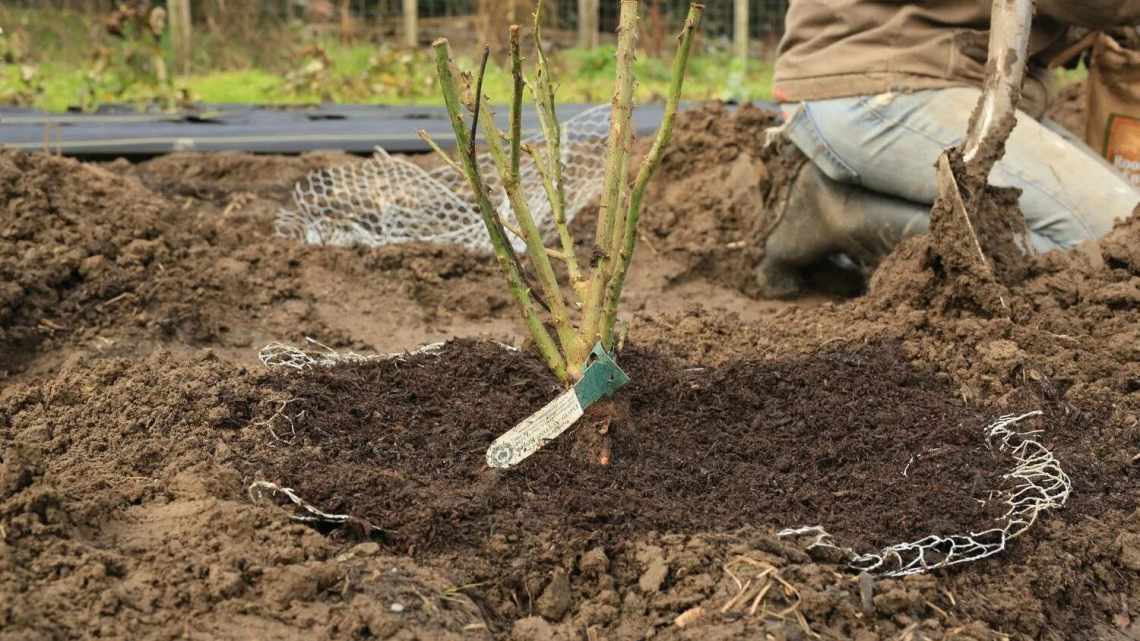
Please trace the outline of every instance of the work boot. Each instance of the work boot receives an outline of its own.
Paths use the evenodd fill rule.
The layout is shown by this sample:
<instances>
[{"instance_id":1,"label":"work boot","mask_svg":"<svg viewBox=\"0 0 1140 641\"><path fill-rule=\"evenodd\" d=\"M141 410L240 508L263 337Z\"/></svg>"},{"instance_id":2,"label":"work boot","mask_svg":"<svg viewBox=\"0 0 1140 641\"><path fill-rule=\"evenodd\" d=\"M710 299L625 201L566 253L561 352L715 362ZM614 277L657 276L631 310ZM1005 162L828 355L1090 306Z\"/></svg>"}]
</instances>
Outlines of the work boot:
<instances>
[{"instance_id":1,"label":"work boot","mask_svg":"<svg viewBox=\"0 0 1140 641\"><path fill-rule=\"evenodd\" d=\"M773 216L765 240L763 259L755 270L755 281L762 296L772 298L785 298L797 295L803 288L806 268L832 257L845 256L855 263L865 279L878 263L903 239L927 232L929 222L929 207L876 193L858 186L838 182L827 176L809 160L802 164L783 202L772 203L768 215Z\"/></svg>"}]
</instances>

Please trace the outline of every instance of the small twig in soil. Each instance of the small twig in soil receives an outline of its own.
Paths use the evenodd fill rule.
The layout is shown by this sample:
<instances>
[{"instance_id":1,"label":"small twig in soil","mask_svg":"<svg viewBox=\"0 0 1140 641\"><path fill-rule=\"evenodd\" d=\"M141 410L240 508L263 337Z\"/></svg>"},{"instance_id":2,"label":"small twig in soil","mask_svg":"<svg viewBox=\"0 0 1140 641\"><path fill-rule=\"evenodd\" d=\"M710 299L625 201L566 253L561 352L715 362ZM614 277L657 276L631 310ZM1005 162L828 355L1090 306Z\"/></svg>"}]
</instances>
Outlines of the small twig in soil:
<instances>
[{"instance_id":1,"label":"small twig in soil","mask_svg":"<svg viewBox=\"0 0 1140 641\"><path fill-rule=\"evenodd\" d=\"M869 617L873 616L875 609L873 598L874 586L874 579L870 574L864 571L860 573L857 579L860 595L861 608L864 616Z\"/></svg>"},{"instance_id":2,"label":"small twig in soil","mask_svg":"<svg viewBox=\"0 0 1140 641\"><path fill-rule=\"evenodd\" d=\"M222 213L222 217L228 217L235 211L248 205L255 200L256 195L249 192L241 192L232 196L229 202L224 209Z\"/></svg>"},{"instance_id":3,"label":"small twig in soil","mask_svg":"<svg viewBox=\"0 0 1140 641\"><path fill-rule=\"evenodd\" d=\"M652 253L656 256L660 255L660 253L653 242L643 233L638 235L638 238L649 248Z\"/></svg>"},{"instance_id":4,"label":"small twig in soil","mask_svg":"<svg viewBox=\"0 0 1140 641\"><path fill-rule=\"evenodd\" d=\"M909 641L913 639L914 633L920 623L914 622L905 628L899 635L894 638L894 641Z\"/></svg>"},{"instance_id":5,"label":"small twig in soil","mask_svg":"<svg viewBox=\"0 0 1140 641\"><path fill-rule=\"evenodd\" d=\"M129 297L135 297L134 292L128 292L124 292L106 301L100 303L95 307L98 309L111 305L119 301Z\"/></svg>"},{"instance_id":6,"label":"small twig in soil","mask_svg":"<svg viewBox=\"0 0 1140 641\"><path fill-rule=\"evenodd\" d=\"M685 611L674 619L674 625L679 628L684 628L703 618L705 612L703 608L699 606L696 606Z\"/></svg>"},{"instance_id":7,"label":"small twig in soil","mask_svg":"<svg viewBox=\"0 0 1140 641\"><path fill-rule=\"evenodd\" d=\"M765 562L742 556L734 559L724 566L725 571L736 583L739 589L738 593L721 608L721 613L726 613L745 599L751 601L747 611L749 616L759 616L763 619L773 618L783 620L794 614L805 633L814 638L822 638L813 631L800 611L802 597L797 588L780 576L777 568ZM771 592L772 586L777 584L782 587L785 600L792 603L781 611L772 611L763 606L765 599ZM750 578L743 586L732 568L741 564L748 565L761 569L760 574ZM755 595L749 595L750 598L741 598L749 594L752 582L766 579Z\"/></svg>"},{"instance_id":8,"label":"small twig in soil","mask_svg":"<svg viewBox=\"0 0 1140 641\"><path fill-rule=\"evenodd\" d=\"M936 605L932 602L926 599L925 604L939 614L945 619L949 620L950 618L947 612Z\"/></svg>"},{"instance_id":9,"label":"small twig in soil","mask_svg":"<svg viewBox=\"0 0 1140 641\"><path fill-rule=\"evenodd\" d=\"M755 597L752 602L748 611L749 616L755 615L759 606L769 591L772 585L772 581L769 579ZM769 572L765 571L764 575L766 576ZM764 614L762 612L762 618L764 618Z\"/></svg>"},{"instance_id":10,"label":"small twig in soil","mask_svg":"<svg viewBox=\"0 0 1140 641\"><path fill-rule=\"evenodd\" d=\"M752 578L748 579L742 586L737 578L733 576L734 580L736 580L738 585L738 591L736 595L722 606L720 611L722 614L726 613L732 609L750 588L752 584Z\"/></svg>"}]
</instances>

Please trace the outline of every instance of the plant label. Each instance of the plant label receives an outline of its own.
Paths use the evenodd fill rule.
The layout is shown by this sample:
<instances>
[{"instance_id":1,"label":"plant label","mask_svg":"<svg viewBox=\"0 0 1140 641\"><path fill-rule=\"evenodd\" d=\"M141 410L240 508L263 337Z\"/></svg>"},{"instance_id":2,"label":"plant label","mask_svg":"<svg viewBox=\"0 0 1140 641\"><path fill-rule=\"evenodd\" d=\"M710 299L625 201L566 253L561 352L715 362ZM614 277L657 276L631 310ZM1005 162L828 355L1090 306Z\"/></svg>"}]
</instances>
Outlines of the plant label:
<instances>
[{"instance_id":1,"label":"plant label","mask_svg":"<svg viewBox=\"0 0 1140 641\"><path fill-rule=\"evenodd\" d=\"M557 397L537 412L524 420L494 441L487 451L487 462L490 467L504 469L512 467L527 458L550 441L558 437L584 414L585 409L597 401L610 395L630 381L628 377L599 343L591 353L589 363L581 379L571 388Z\"/></svg>"}]
</instances>

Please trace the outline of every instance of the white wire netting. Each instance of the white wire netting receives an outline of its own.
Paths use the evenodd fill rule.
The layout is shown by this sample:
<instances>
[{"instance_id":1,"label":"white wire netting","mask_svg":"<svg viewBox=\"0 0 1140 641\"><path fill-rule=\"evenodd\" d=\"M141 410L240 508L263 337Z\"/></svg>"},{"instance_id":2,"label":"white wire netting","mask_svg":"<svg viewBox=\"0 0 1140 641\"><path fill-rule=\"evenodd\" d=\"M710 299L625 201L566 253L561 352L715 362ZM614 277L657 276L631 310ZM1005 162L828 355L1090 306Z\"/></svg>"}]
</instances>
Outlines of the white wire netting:
<instances>
[{"instance_id":1,"label":"white wire netting","mask_svg":"<svg viewBox=\"0 0 1140 641\"><path fill-rule=\"evenodd\" d=\"M377 246L406 242L423 242L458 245L478 252L492 251L472 190L464 177L447 164L429 171L379 148L368 161L319 170L310 174L294 187L294 208L280 210L274 227L280 236L312 244L343 246ZM567 223L599 196L604 172L604 158L610 120L610 106L604 105L588 109L562 124L561 147ZM548 239L555 231L553 216L540 174L530 154L523 154L520 163L520 181L536 225ZM518 228L490 154L481 154L477 160L492 201L504 222ZM545 143L540 133L527 135L522 142L545 154ZM521 240L511 237L517 251L525 250Z\"/></svg>"},{"instance_id":2,"label":"white wire netting","mask_svg":"<svg viewBox=\"0 0 1140 641\"><path fill-rule=\"evenodd\" d=\"M258 351L258 360L268 369L286 368L301 371L318 367L330 367L343 364L356 364L402 358L410 354L433 353L438 351L445 343L435 343L424 345L413 352L384 354L359 354L350 351L340 352L307 336L306 341L310 347L303 348L278 342L270 343Z\"/></svg>"},{"instance_id":3,"label":"white wire netting","mask_svg":"<svg viewBox=\"0 0 1140 641\"><path fill-rule=\"evenodd\" d=\"M1016 465L1001 478L1011 484L1003 491L1007 510L998 521L1000 526L966 534L950 535L932 535L919 540L889 546L876 553L860 554L850 549L838 546L824 528L817 526L787 529L777 533L782 537L813 536L809 549L821 547L837 550L847 557L849 566L855 570L887 576L901 576L924 573L949 566L980 560L1000 553L1005 550L1009 542L1029 529L1043 512L1064 506L1072 490L1072 482L1052 453L1032 437L1039 432L1014 432L1011 427L1026 419L1041 415L1040 410L1024 414L1002 416L985 428L986 445L1010 456Z\"/></svg>"},{"instance_id":4,"label":"white wire netting","mask_svg":"<svg viewBox=\"0 0 1140 641\"><path fill-rule=\"evenodd\" d=\"M409 356L424 354L438 354L445 345L444 342L429 343L409 352L361 354L349 351L338 351L310 337L305 338L308 347L304 348L278 342L269 343L258 352L258 360L269 370L284 368L302 371L319 367L330 367L346 364L359 364L371 362L403 359ZM518 347L495 341L494 344L507 351L518 351Z\"/></svg>"}]
</instances>

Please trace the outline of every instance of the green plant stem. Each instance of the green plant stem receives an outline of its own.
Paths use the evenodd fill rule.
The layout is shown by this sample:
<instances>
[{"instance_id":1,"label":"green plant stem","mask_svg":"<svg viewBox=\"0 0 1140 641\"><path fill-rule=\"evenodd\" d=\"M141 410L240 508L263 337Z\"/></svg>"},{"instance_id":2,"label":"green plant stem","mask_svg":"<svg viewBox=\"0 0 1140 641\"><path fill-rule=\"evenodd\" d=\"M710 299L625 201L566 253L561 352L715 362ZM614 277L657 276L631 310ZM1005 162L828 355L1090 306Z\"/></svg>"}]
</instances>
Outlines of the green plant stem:
<instances>
[{"instance_id":1,"label":"green plant stem","mask_svg":"<svg viewBox=\"0 0 1140 641\"><path fill-rule=\"evenodd\" d=\"M624 239L617 266L610 281L604 317L603 336L607 346L612 341L613 328L626 275L636 246L637 228L642 200L649 182L660 166L665 147L669 143L683 85L694 34L699 26L704 6L692 2L680 38L680 43L673 62L671 83L662 123L657 133L653 144L642 164L630 195L624 232Z\"/></svg>"},{"instance_id":2,"label":"green plant stem","mask_svg":"<svg viewBox=\"0 0 1140 641\"><path fill-rule=\"evenodd\" d=\"M549 306L552 322L562 348L571 377L576 380L581 374L581 367L589 350L584 348L570 321L568 309L540 232L533 218L526 196L523 192L518 174L511 174L509 151L503 148L503 135L495 124L492 112L484 100L482 108L488 150L498 170L512 210L523 234L529 256L538 278L539 285Z\"/></svg>"},{"instance_id":3,"label":"green plant stem","mask_svg":"<svg viewBox=\"0 0 1140 641\"><path fill-rule=\"evenodd\" d=\"M472 122L470 132L468 154L473 160L476 156L476 141L478 129L478 121L480 113L479 105L483 95L483 84L486 71L486 67L490 53L490 47L485 45L483 51L478 75L476 83L475 96L474 95L475 104L472 115Z\"/></svg>"},{"instance_id":4,"label":"green plant stem","mask_svg":"<svg viewBox=\"0 0 1140 641\"><path fill-rule=\"evenodd\" d=\"M623 158L627 153L626 144L632 109L633 65L637 35L638 13L638 0L622 0L619 21L616 82L611 114L611 122L605 167L605 175L595 240L593 268L583 312L584 319L580 331L582 342L591 345L601 339L603 332L602 313L610 272L612 234L621 194L620 181L628 179L622 175Z\"/></svg>"},{"instance_id":5,"label":"green plant stem","mask_svg":"<svg viewBox=\"0 0 1140 641\"><path fill-rule=\"evenodd\" d=\"M582 290L584 283L575 253L573 237L570 233L565 214L566 202L561 155L561 128L558 122L555 107L555 93L541 39L541 14L544 0L538 0L534 16L534 31L533 35L537 61L536 80L531 87L541 128L546 142L546 156L544 160L534 149L531 153L541 177L552 211L552 215L566 261L567 271L573 288L580 299L584 297Z\"/></svg>"},{"instance_id":6,"label":"green plant stem","mask_svg":"<svg viewBox=\"0 0 1140 641\"><path fill-rule=\"evenodd\" d=\"M570 383L566 362L538 314L533 297L514 258L512 249L488 195L473 154L460 152L459 159L477 201L484 224L487 230L498 262L533 337L539 352L549 368L563 383ZM436 67L442 93L459 150L469 150L471 140L464 126L458 89L451 66L451 57L447 39L441 38L433 43L436 61Z\"/></svg>"},{"instance_id":7,"label":"green plant stem","mask_svg":"<svg viewBox=\"0 0 1140 641\"><path fill-rule=\"evenodd\" d=\"M637 40L639 0L621 0L618 34L615 92L612 101L612 111L605 167L604 183L600 203L600 213L597 224L596 237L597 245L603 252L608 250L613 231L614 219L619 208L620 182L624 177L620 175L620 166L627 151L625 145L626 133L632 112L632 101L634 82L633 65Z\"/></svg>"},{"instance_id":8,"label":"green plant stem","mask_svg":"<svg viewBox=\"0 0 1140 641\"><path fill-rule=\"evenodd\" d=\"M512 84L512 97L508 128L510 141L510 174L513 181L519 182L520 167L521 123L521 113L524 84L520 50L520 27L512 24L509 29L509 44L511 60Z\"/></svg>"},{"instance_id":9,"label":"green plant stem","mask_svg":"<svg viewBox=\"0 0 1140 641\"><path fill-rule=\"evenodd\" d=\"M417 131L418 137L422 140L451 168L459 175L465 176L465 170L456 161L451 158L449 154L438 145L426 130L422 129Z\"/></svg>"},{"instance_id":10,"label":"green plant stem","mask_svg":"<svg viewBox=\"0 0 1140 641\"><path fill-rule=\"evenodd\" d=\"M608 262L607 284L612 277L619 263L617 259L623 246L625 229L627 220L623 206L628 203L630 194L629 173L630 157L632 153L633 127L629 126L625 131L625 138L622 144L625 149L619 171L621 175L617 203L615 211L613 230L609 252L611 258Z\"/></svg>"}]
</instances>

